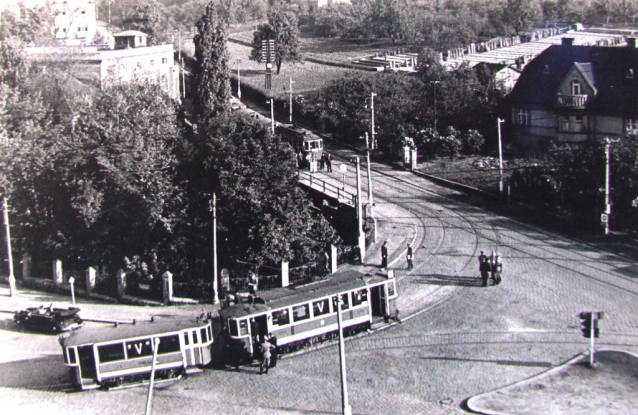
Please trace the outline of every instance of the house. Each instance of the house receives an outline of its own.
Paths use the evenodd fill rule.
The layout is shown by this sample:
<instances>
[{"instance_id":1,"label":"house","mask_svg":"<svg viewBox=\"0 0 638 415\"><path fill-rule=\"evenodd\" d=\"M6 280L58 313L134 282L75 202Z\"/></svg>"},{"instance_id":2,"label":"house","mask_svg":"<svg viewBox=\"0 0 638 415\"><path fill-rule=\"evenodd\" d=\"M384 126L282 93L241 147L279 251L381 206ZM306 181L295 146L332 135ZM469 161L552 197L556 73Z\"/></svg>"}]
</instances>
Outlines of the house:
<instances>
[{"instance_id":1,"label":"house","mask_svg":"<svg viewBox=\"0 0 638 415\"><path fill-rule=\"evenodd\" d=\"M26 56L37 65L57 67L70 74L83 82L100 89L115 83L146 82L157 83L174 99L179 99L179 67L174 61L174 48L172 44L152 46L146 46L147 34L133 30L113 34L115 49L110 49L94 47L31 47L25 48Z\"/></svg>"},{"instance_id":2,"label":"house","mask_svg":"<svg viewBox=\"0 0 638 415\"><path fill-rule=\"evenodd\" d=\"M54 35L56 39L65 39L67 44L89 44L92 42L97 30L96 15L96 5L94 0L54 0L51 4L51 9L54 16Z\"/></svg>"},{"instance_id":3,"label":"house","mask_svg":"<svg viewBox=\"0 0 638 415\"><path fill-rule=\"evenodd\" d=\"M511 109L512 137L527 150L537 150L551 142L564 143L577 143L592 142L607 137L638 136L638 52L634 38L627 38L625 46L573 46L573 39L564 37L561 45L551 46L526 65L508 99Z\"/></svg>"}]
</instances>

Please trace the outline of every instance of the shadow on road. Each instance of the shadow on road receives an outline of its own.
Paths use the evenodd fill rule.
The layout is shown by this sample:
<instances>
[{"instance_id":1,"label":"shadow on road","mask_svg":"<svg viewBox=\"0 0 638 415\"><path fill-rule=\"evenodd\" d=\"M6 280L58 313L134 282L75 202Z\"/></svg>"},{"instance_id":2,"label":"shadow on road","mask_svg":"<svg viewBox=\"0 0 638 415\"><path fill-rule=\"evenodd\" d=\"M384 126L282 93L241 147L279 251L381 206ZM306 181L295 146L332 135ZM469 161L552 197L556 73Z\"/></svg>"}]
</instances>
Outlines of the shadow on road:
<instances>
[{"instance_id":1,"label":"shadow on road","mask_svg":"<svg viewBox=\"0 0 638 415\"><path fill-rule=\"evenodd\" d=\"M447 286L475 286L477 287L482 286L482 279L478 276L474 277L433 274L427 274L423 275L411 275L411 282L419 284L423 284Z\"/></svg>"},{"instance_id":2,"label":"shadow on road","mask_svg":"<svg viewBox=\"0 0 638 415\"><path fill-rule=\"evenodd\" d=\"M43 391L71 392L73 390L68 373L63 361L62 354L58 355L48 355L32 359L10 362L0 363L0 388L18 388Z\"/></svg>"},{"instance_id":3,"label":"shadow on road","mask_svg":"<svg viewBox=\"0 0 638 415\"><path fill-rule=\"evenodd\" d=\"M551 368L554 365L550 362L544 362L522 361L496 360L470 359L455 358L441 357L423 357L420 359L427 360L454 361L474 363L494 363L498 365L514 366L535 367Z\"/></svg>"}]
</instances>

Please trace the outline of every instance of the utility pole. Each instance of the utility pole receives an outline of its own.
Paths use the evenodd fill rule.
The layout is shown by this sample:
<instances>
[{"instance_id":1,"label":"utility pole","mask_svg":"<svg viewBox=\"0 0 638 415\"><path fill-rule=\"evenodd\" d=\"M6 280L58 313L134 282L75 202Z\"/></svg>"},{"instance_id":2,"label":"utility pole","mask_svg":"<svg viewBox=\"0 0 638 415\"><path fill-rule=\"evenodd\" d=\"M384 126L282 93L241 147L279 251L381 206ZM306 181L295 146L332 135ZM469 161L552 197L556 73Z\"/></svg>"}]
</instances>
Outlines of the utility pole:
<instances>
[{"instance_id":1,"label":"utility pole","mask_svg":"<svg viewBox=\"0 0 638 415\"><path fill-rule=\"evenodd\" d=\"M182 97L185 98L185 70L184 61L182 57L181 63L182 81Z\"/></svg>"},{"instance_id":2,"label":"utility pole","mask_svg":"<svg viewBox=\"0 0 638 415\"><path fill-rule=\"evenodd\" d=\"M430 81L430 84L433 84L433 90L434 110L434 117L433 128L436 133L437 127L437 106L436 89L436 85L440 83L440 81Z\"/></svg>"},{"instance_id":3,"label":"utility pole","mask_svg":"<svg viewBox=\"0 0 638 415\"><path fill-rule=\"evenodd\" d=\"M605 146L605 197L604 204L605 202L603 219L602 221L604 225L604 231L605 235L609 235L609 215L611 214L610 195L610 147L611 141L607 136L604 140Z\"/></svg>"},{"instance_id":4,"label":"utility pole","mask_svg":"<svg viewBox=\"0 0 638 415\"><path fill-rule=\"evenodd\" d=\"M9 222L8 211L8 202L6 196L3 199L3 212L5 228L6 232L7 252L8 263L9 271L9 278L10 296L13 297L17 296L16 282L14 274L13 265L11 243L11 239Z\"/></svg>"},{"instance_id":5,"label":"utility pole","mask_svg":"<svg viewBox=\"0 0 638 415\"><path fill-rule=\"evenodd\" d=\"M503 189L503 163L502 150L501 129L501 125L504 121L505 120L499 118L497 119L498 127L498 137L499 159L499 172L500 176L499 183L499 191L502 195Z\"/></svg>"},{"instance_id":6,"label":"utility pole","mask_svg":"<svg viewBox=\"0 0 638 415\"><path fill-rule=\"evenodd\" d=\"M364 264L365 250L365 234L363 231L363 218L362 211L361 194L360 171L360 161L358 155L355 158L356 165L357 183L357 218L358 222L357 226L358 232L358 244L360 252L361 259L361 263Z\"/></svg>"},{"instance_id":7,"label":"utility pole","mask_svg":"<svg viewBox=\"0 0 638 415\"><path fill-rule=\"evenodd\" d=\"M370 217L373 221L373 242L375 243L377 242L376 231L376 219L374 216L373 206L374 206L373 198L372 183L371 173L370 156L370 148L368 140L368 135L366 131L365 135L366 143L367 168L368 186L368 202L370 206Z\"/></svg>"},{"instance_id":8,"label":"utility pole","mask_svg":"<svg viewBox=\"0 0 638 415\"><path fill-rule=\"evenodd\" d=\"M237 97L240 101L241 99L241 88L240 69L240 65L241 59L237 58L237 76L238 82Z\"/></svg>"},{"instance_id":9,"label":"utility pole","mask_svg":"<svg viewBox=\"0 0 638 415\"><path fill-rule=\"evenodd\" d=\"M213 274L214 272L213 281L213 304L219 304L218 287L218 274L217 251L216 224L216 195L217 194L213 193L212 209L213 221Z\"/></svg>"},{"instance_id":10,"label":"utility pole","mask_svg":"<svg viewBox=\"0 0 638 415\"><path fill-rule=\"evenodd\" d=\"M275 128L274 111L274 99L271 98L271 99L266 102L269 103L270 103L271 113L271 131L274 135L275 132Z\"/></svg>"},{"instance_id":11,"label":"utility pole","mask_svg":"<svg viewBox=\"0 0 638 415\"><path fill-rule=\"evenodd\" d=\"M345 352L345 347L343 335L342 320L342 308L343 300L340 295L337 297L338 319L339 343L339 348L340 366L342 393L342 415L352 415L352 409L348 402L347 379L346 371Z\"/></svg>"},{"instance_id":12,"label":"utility pole","mask_svg":"<svg viewBox=\"0 0 638 415\"><path fill-rule=\"evenodd\" d=\"M289 123L292 124L292 119L293 111L292 107L293 101L293 95L292 86L294 82L293 82L291 76L289 79L289 89L290 87L289 96Z\"/></svg>"},{"instance_id":13,"label":"utility pole","mask_svg":"<svg viewBox=\"0 0 638 415\"><path fill-rule=\"evenodd\" d=\"M375 131L375 121L374 102L374 97L378 95L377 94L373 92L371 92L371 146L373 149L376 148Z\"/></svg>"},{"instance_id":14,"label":"utility pole","mask_svg":"<svg viewBox=\"0 0 638 415\"><path fill-rule=\"evenodd\" d=\"M178 35L178 62L181 62L181 28L179 28Z\"/></svg>"},{"instance_id":15,"label":"utility pole","mask_svg":"<svg viewBox=\"0 0 638 415\"><path fill-rule=\"evenodd\" d=\"M152 402L152 398L156 365L158 351L158 347L161 339L157 337L152 339L153 351L153 356L151 372L150 377L149 388L147 398L146 415L150 415L151 413Z\"/></svg>"}]
</instances>

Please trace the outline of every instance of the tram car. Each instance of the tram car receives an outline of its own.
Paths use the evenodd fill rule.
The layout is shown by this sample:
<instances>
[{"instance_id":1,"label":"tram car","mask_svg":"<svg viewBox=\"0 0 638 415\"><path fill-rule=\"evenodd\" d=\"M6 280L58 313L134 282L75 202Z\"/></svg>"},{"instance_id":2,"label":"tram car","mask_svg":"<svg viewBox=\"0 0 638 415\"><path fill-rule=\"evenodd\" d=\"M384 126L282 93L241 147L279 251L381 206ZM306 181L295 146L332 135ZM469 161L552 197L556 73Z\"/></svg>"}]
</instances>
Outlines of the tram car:
<instances>
[{"instance_id":1,"label":"tram car","mask_svg":"<svg viewBox=\"0 0 638 415\"><path fill-rule=\"evenodd\" d=\"M323 155L323 139L293 124L281 124L276 127L275 131L283 137L286 141L290 143L294 150L296 155L301 154L300 167L305 167L309 166L310 161L320 161Z\"/></svg>"},{"instance_id":2,"label":"tram car","mask_svg":"<svg viewBox=\"0 0 638 415\"><path fill-rule=\"evenodd\" d=\"M204 366L211 362L211 346L213 342L211 321L159 320L160 321L86 329L75 332L69 336L61 339L64 361L69 371L72 382L78 389L83 390L101 388L106 390L118 387L140 385L149 382L152 368L153 346L155 339L159 339L155 375L156 382L178 380L188 368Z\"/></svg>"},{"instance_id":3,"label":"tram car","mask_svg":"<svg viewBox=\"0 0 638 415\"><path fill-rule=\"evenodd\" d=\"M260 293L259 297L254 298L252 303L240 303L224 308L220 312L222 331L231 363L237 366L242 363L249 363L259 358L259 343L272 334L274 338L277 353L289 353L319 342L336 338L338 334L338 324L337 320L338 298L342 298L342 325L345 335L351 335L369 329L375 318L386 318L397 316L396 303L397 295L395 278L379 274L375 275L365 274L352 270L332 274L329 279L294 288L281 288Z\"/></svg>"}]
</instances>

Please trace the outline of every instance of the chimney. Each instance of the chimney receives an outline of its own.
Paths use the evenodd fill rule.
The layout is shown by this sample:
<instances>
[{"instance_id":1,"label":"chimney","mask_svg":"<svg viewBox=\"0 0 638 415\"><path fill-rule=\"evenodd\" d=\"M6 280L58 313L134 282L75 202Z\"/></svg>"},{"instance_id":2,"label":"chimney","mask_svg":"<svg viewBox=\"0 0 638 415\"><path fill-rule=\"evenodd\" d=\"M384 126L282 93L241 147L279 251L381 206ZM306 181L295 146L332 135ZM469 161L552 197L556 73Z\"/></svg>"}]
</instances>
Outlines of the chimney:
<instances>
[{"instance_id":1,"label":"chimney","mask_svg":"<svg viewBox=\"0 0 638 415\"><path fill-rule=\"evenodd\" d=\"M564 46L572 46L573 44L574 38L567 37L563 37L562 39L561 37L561 45Z\"/></svg>"},{"instance_id":2,"label":"chimney","mask_svg":"<svg viewBox=\"0 0 638 415\"><path fill-rule=\"evenodd\" d=\"M628 48L633 49L637 48L636 47L636 38L632 37L627 37L626 40Z\"/></svg>"}]
</instances>

